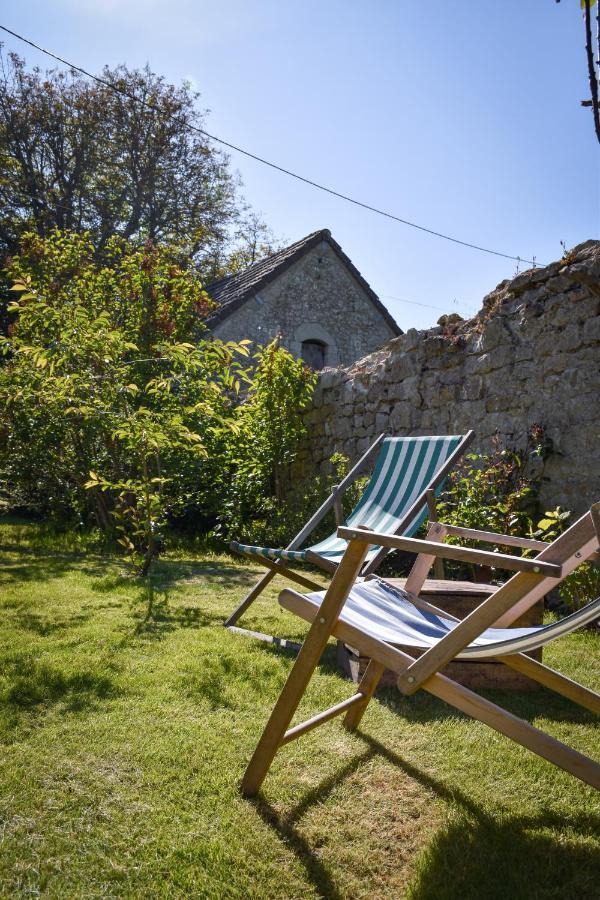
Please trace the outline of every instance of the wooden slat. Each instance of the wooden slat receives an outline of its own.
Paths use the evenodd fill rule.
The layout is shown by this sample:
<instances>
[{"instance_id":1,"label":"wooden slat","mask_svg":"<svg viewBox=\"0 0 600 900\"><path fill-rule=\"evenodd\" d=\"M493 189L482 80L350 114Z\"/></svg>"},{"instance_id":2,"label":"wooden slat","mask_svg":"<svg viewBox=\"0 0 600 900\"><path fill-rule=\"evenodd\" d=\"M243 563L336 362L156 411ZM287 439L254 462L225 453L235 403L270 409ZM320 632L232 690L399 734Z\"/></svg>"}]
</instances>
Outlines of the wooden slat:
<instances>
[{"instance_id":1,"label":"wooden slat","mask_svg":"<svg viewBox=\"0 0 600 900\"><path fill-rule=\"evenodd\" d=\"M549 546L548 542L491 532L440 523L445 525L447 534L453 536L462 537L487 543L492 543L502 546L513 546L536 550L540 551Z\"/></svg>"},{"instance_id":2,"label":"wooden slat","mask_svg":"<svg viewBox=\"0 0 600 900\"><path fill-rule=\"evenodd\" d=\"M406 580L404 588L405 590L418 595L421 591L431 567L438 558L431 554L421 553L417 557ZM429 526L426 540L439 543L443 542L446 532L446 527L436 522L432 522Z\"/></svg>"},{"instance_id":3,"label":"wooden slat","mask_svg":"<svg viewBox=\"0 0 600 900\"><path fill-rule=\"evenodd\" d=\"M437 506L435 493L435 489L429 489L426 493L429 520L430 526L438 521L437 512ZM444 578L444 568L443 559L436 557L432 560L435 578L442 579Z\"/></svg>"},{"instance_id":4,"label":"wooden slat","mask_svg":"<svg viewBox=\"0 0 600 900\"><path fill-rule=\"evenodd\" d=\"M600 696L596 693L524 654L514 654L516 655L498 657L498 660L515 670L529 677L548 688L600 716Z\"/></svg>"},{"instance_id":5,"label":"wooden slat","mask_svg":"<svg viewBox=\"0 0 600 900\"><path fill-rule=\"evenodd\" d=\"M486 597L497 590L498 585L489 584L459 580L454 581L448 580L426 579L421 589L420 596L437 594L448 595L455 595L475 597ZM381 579L392 586L405 590L406 578L383 578Z\"/></svg>"},{"instance_id":6,"label":"wooden slat","mask_svg":"<svg viewBox=\"0 0 600 900\"><path fill-rule=\"evenodd\" d=\"M275 636L260 632L235 626L227 626L228 630L232 633L247 637L251 637L255 639L281 648L297 652L301 649L301 644L284 638L280 638Z\"/></svg>"},{"instance_id":7,"label":"wooden slat","mask_svg":"<svg viewBox=\"0 0 600 900\"><path fill-rule=\"evenodd\" d=\"M600 786L600 766L594 761L564 744L496 705L437 672L422 685L423 689L443 700L471 717L480 721L599 790ZM414 663L414 659L409 655L368 635L345 622L338 620L333 629L334 636L358 649L361 654L377 660L395 673L401 673ZM313 619L318 610L301 595L291 590L284 590L280 597L281 605L309 621Z\"/></svg>"},{"instance_id":8,"label":"wooden slat","mask_svg":"<svg viewBox=\"0 0 600 900\"><path fill-rule=\"evenodd\" d=\"M338 567L339 563L334 562L310 550L306 550L306 561L320 568L324 571L330 574L334 574Z\"/></svg>"},{"instance_id":9,"label":"wooden slat","mask_svg":"<svg viewBox=\"0 0 600 900\"><path fill-rule=\"evenodd\" d=\"M364 703L366 699L359 691L353 696L302 722L286 731L281 741L280 747L284 745L317 727L327 722L360 703Z\"/></svg>"},{"instance_id":10,"label":"wooden slat","mask_svg":"<svg viewBox=\"0 0 600 900\"><path fill-rule=\"evenodd\" d=\"M357 695L361 695L363 698L359 705L355 706L347 712L343 724L346 729L351 731L357 728L365 712L370 699L374 693L381 678L385 670L385 666L376 659L371 659L368 664L359 684L357 690Z\"/></svg>"},{"instance_id":11,"label":"wooden slat","mask_svg":"<svg viewBox=\"0 0 600 900\"><path fill-rule=\"evenodd\" d=\"M272 570L265 572L238 606L223 623L225 627L230 627L234 625L247 609L262 592L273 579L277 573L278 569L283 569L284 567L274 565Z\"/></svg>"},{"instance_id":12,"label":"wooden slat","mask_svg":"<svg viewBox=\"0 0 600 900\"><path fill-rule=\"evenodd\" d=\"M454 629L427 651L399 677L399 687L405 694L413 693L426 679L446 665L487 628L500 619L509 610L513 613L523 599L529 600L544 581L539 575L528 572L519 572L472 612ZM541 565L548 561L557 564L559 568L574 552L581 553L580 549L590 535L592 527L591 517L589 512L560 536L533 561ZM525 609L530 607L529 601Z\"/></svg>"},{"instance_id":13,"label":"wooden slat","mask_svg":"<svg viewBox=\"0 0 600 900\"><path fill-rule=\"evenodd\" d=\"M242 780L241 790L244 795L253 796L258 792L299 703L330 636L334 625L365 559L368 549L367 543L357 540L350 544L330 584L314 621L260 739Z\"/></svg>"},{"instance_id":14,"label":"wooden slat","mask_svg":"<svg viewBox=\"0 0 600 900\"><path fill-rule=\"evenodd\" d=\"M336 525L338 526L343 525L345 520L343 510L341 496L338 485L334 485L332 489L332 495L334 498L334 502L333 506Z\"/></svg>"},{"instance_id":15,"label":"wooden slat","mask_svg":"<svg viewBox=\"0 0 600 900\"><path fill-rule=\"evenodd\" d=\"M561 567L555 563L546 562L537 557L533 559L528 559L487 551L450 545L437 544L433 541L389 535L371 531L362 531L360 536L368 539L371 545L379 545L415 553L428 553L432 555L464 562L483 565L520 572L530 572L540 575L557 578L561 577ZM357 538L359 534L358 530L352 528L340 527L337 532L339 537L349 540Z\"/></svg>"}]
</instances>

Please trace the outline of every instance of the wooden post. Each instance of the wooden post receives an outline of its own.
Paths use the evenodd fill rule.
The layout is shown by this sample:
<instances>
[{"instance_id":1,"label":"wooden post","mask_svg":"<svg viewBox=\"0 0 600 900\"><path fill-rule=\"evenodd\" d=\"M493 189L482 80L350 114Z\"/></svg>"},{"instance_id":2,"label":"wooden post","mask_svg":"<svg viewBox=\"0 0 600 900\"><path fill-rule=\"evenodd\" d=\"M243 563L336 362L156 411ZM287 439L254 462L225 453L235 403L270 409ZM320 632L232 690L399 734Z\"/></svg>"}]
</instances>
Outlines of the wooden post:
<instances>
[{"instance_id":1,"label":"wooden post","mask_svg":"<svg viewBox=\"0 0 600 900\"><path fill-rule=\"evenodd\" d=\"M253 796L258 792L266 775L317 664L323 652L347 597L367 555L369 543L357 538L350 543L327 591L303 645L269 719L242 780L241 791L246 796Z\"/></svg>"},{"instance_id":2,"label":"wooden post","mask_svg":"<svg viewBox=\"0 0 600 900\"><path fill-rule=\"evenodd\" d=\"M429 514L429 524L437 523L437 513L435 491L434 489L429 489L426 494ZM445 576L444 569L444 565L443 560L439 557L435 557L433 560L434 574L435 578L443 581ZM420 591L414 591L417 593Z\"/></svg>"},{"instance_id":3,"label":"wooden post","mask_svg":"<svg viewBox=\"0 0 600 900\"><path fill-rule=\"evenodd\" d=\"M344 727L350 731L354 730L358 727L370 700L374 693L385 670L385 666L376 659L371 659L357 688L356 696L362 695L365 699L357 705L348 710L343 722Z\"/></svg>"},{"instance_id":4,"label":"wooden post","mask_svg":"<svg viewBox=\"0 0 600 900\"><path fill-rule=\"evenodd\" d=\"M345 521L342 504L341 495L338 485L334 485L332 491L332 495L334 499L333 510L334 508L335 521L337 526L343 525Z\"/></svg>"},{"instance_id":5,"label":"wooden post","mask_svg":"<svg viewBox=\"0 0 600 900\"><path fill-rule=\"evenodd\" d=\"M405 583L404 589L408 592L417 595L419 594L427 577L432 564L439 558L427 553L420 553L416 559ZM443 542L446 532L445 526L436 522L432 522L429 526L427 534L427 540L435 542ZM442 580L444 574L442 568Z\"/></svg>"}]
</instances>

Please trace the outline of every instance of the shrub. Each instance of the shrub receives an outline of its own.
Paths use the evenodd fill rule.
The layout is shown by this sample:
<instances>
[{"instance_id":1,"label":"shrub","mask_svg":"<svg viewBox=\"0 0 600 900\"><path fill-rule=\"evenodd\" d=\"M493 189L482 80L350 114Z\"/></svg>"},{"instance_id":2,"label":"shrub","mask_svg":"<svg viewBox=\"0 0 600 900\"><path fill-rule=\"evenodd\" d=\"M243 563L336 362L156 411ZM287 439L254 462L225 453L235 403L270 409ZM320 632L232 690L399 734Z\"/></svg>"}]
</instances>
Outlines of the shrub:
<instances>
[{"instance_id":1,"label":"shrub","mask_svg":"<svg viewBox=\"0 0 600 900\"><path fill-rule=\"evenodd\" d=\"M0 402L4 424L1 436L0 463L9 496L62 520L89 523L95 518L101 530L117 532L119 541L145 573L161 546L163 528L169 511L185 500L180 489L180 472L193 470L201 482L211 443L237 427L235 398L247 376L244 366L248 351L245 344L201 340L201 320L211 303L194 273L183 268L172 251L147 242L142 248L116 238L109 242L103 264L95 261L92 243L84 236L55 231L46 239L26 234L21 253L7 265L16 300L9 307L14 320L0 346L6 360L0 371Z\"/></svg>"},{"instance_id":2,"label":"shrub","mask_svg":"<svg viewBox=\"0 0 600 900\"><path fill-rule=\"evenodd\" d=\"M225 487L217 534L227 539L277 542L280 535L286 532L285 520L290 516L289 499L286 503L287 478L291 464L295 461L306 431L301 414L311 400L317 376L305 363L280 346L278 338L255 355L256 368L245 400L237 409L237 436L228 441L228 483Z\"/></svg>"},{"instance_id":3,"label":"shrub","mask_svg":"<svg viewBox=\"0 0 600 900\"><path fill-rule=\"evenodd\" d=\"M534 522L539 514L539 486L541 478L541 466L535 465L547 454L548 450L543 431L540 426L536 425L531 428L525 452L520 452L502 447L497 439L490 454L467 454L460 465L449 476L446 489L441 496L438 506L438 516L440 520L454 525L518 536L531 536ZM461 566L446 562L448 569L461 573ZM474 577L477 573L469 569L470 576ZM481 546L476 543L466 541L473 546Z\"/></svg>"}]
</instances>

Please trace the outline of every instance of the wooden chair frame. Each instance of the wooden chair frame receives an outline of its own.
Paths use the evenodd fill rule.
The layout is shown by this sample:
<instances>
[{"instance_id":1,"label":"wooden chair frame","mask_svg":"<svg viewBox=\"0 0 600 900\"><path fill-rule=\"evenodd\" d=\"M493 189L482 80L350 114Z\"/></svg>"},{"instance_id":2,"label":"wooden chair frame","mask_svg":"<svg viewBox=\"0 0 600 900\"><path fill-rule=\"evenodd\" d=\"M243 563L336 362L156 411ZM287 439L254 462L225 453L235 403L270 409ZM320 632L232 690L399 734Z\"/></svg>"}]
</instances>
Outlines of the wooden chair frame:
<instances>
[{"instance_id":1,"label":"wooden chair frame","mask_svg":"<svg viewBox=\"0 0 600 900\"><path fill-rule=\"evenodd\" d=\"M337 533L350 542L319 609L292 590L285 590L280 597L283 606L312 621L308 634L246 770L241 787L245 797L258 793L279 747L345 712L344 726L351 731L357 728L386 667L397 673L399 689L406 695L422 688L600 790L600 765L521 719L438 672L486 628L508 626L582 562L597 553L600 546L600 502L553 542L545 546L534 560L503 556L502 567L515 569L516 574L463 620L458 626L417 659L391 645L376 639L339 619L340 612L364 562L370 544L417 551L416 569L420 578L435 557L498 565L500 554L443 544L440 540L418 540L374 533L366 530L340 528ZM288 727L331 635L348 643L371 659L354 695L298 725ZM523 654L496 657L502 662L595 713L600 715L600 695ZM505 544L516 543L509 538L479 531L482 540L503 539Z\"/></svg>"},{"instance_id":2,"label":"wooden chair frame","mask_svg":"<svg viewBox=\"0 0 600 900\"><path fill-rule=\"evenodd\" d=\"M378 437L339 484L335 486L331 494L285 549L290 550L298 550L330 510L334 510L336 525L342 526L344 522L342 499L346 491L358 478L382 443L387 434L382 433ZM295 571L282 561L272 561L261 557L260 562L267 570L239 605L224 622L224 626L240 632L248 633L246 629L233 628L238 620L276 575L281 575L294 582L312 590L322 590L322 585L306 576ZM435 490L460 458L474 438L475 434L471 429L463 438L446 462L431 480L426 489L416 500L396 528L395 533L400 534L408 526L424 505L428 506L430 517L435 517ZM311 552L306 555L308 561L329 574L335 574L339 564ZM366 576L372 574L381 564L386 555L395 548L384 546L382 541L381 549L373 559L365 565L360 574ZM273 637L255 632L249 632L254 636L272 641Z\"/></svg>"}]
</instances>

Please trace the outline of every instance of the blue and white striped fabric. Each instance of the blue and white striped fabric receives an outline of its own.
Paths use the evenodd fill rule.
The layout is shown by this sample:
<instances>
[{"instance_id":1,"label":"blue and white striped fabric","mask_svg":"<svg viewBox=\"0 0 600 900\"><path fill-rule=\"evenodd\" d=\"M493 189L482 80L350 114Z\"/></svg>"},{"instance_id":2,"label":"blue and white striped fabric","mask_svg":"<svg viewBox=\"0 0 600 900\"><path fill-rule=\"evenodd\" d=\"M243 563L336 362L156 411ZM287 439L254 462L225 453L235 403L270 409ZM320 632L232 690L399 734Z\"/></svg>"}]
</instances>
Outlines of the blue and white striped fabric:
<instances>
[{"instance_id":1,"label":"blue and white striped fabric","mask_svg":"<svg viewBox=\"0 0 600 900\"><path fill-rule=\"evenodd\" d=\"M372 530L394 535L401 521L416 500L423 495L429 484L458 446L464 436L454 435L450 436L431 436L403 438L384 438L373 473L363 495L347 521L348 527L365 526ZM321 557L336 563L340 561L348 543L334 533L324 540L304 550L287 550L253 546L234 543L231 547L238 552L277 560L304 561L308 550ZM422 507L403 532L403 536L413 536L428 513L424 502ZM366 560L372 559L381 548L371 547ZM441 483L435 491L439 494L442 488Z\"/></svg>"},{"instance_id":2,"label":"blue and white striped fabric","mask_svg":"<svg viewBox=\"0 0 600 900\"><path fill-rule=\"evenodd\" d=\"M421 610L414 606L406 592L377 579L354 584L338 619L354 627L364 634L393 645L428 650L457 626L460 622ZM600 599L596 599L576 612L550 625L529 627L488 628L457 656L458 659L482 659L534 650L595 620L600 613ZM326 592L317 592L301 596L303 600L316 608L321 605ZM280 597L281 604L285 607L285 590Z\"/></svg>"}]
</instances>

